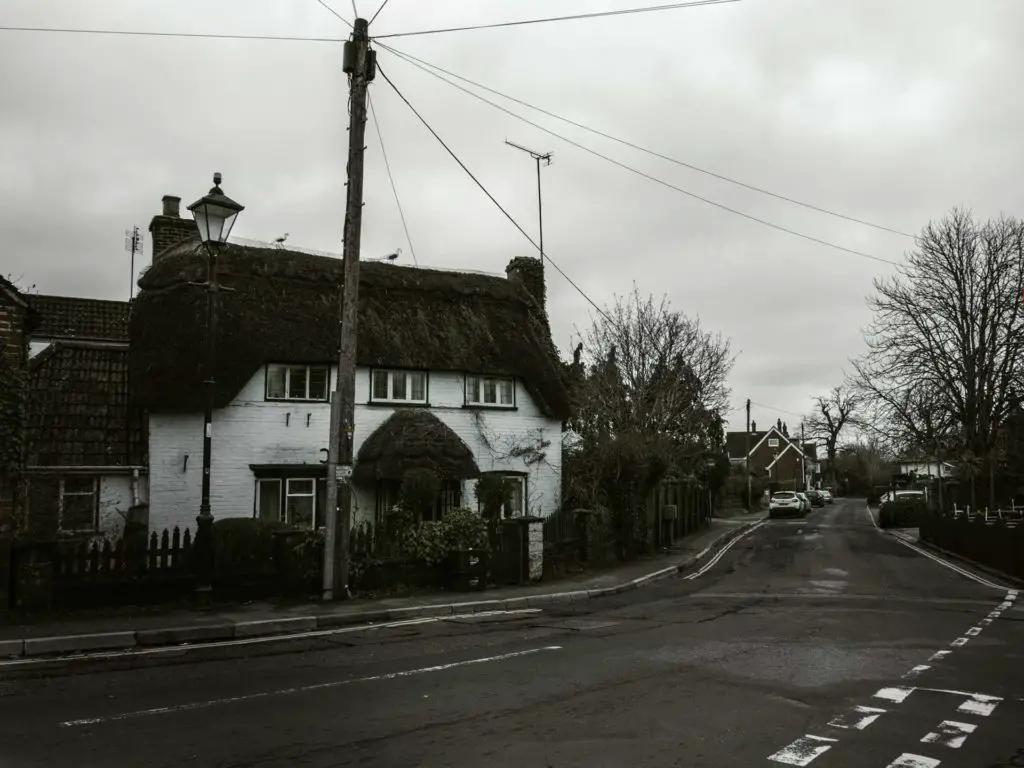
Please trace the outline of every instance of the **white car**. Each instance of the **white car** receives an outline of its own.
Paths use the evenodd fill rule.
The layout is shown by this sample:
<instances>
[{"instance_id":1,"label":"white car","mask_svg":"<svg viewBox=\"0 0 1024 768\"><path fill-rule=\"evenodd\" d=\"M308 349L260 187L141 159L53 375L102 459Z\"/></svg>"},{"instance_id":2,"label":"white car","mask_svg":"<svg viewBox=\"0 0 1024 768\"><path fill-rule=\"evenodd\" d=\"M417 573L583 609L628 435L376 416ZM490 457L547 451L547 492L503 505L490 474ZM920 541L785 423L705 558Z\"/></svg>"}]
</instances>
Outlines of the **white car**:
<instances>
[{"instance_id":1,"label":"white car","mask_svg":"<svg viewBox=\"0 0 1024 768\"><path fill-rule=\"evenodd\" d=\"M805 503L795 491L778 491L770 498L769 511L769 516L785 516L790 515L803 516L805 509Z\"/></svg>"},{"instance_id":2,"label":"white car","mask_svg":"<svg viewBox=\"0 0 1024 768\"><path fill-rule=\"evenodd\" d=\"M833 502L833 496L830 491L822 488L819 492L823 498L826 504L829 504Z\"/></svg>"}]
</instances>

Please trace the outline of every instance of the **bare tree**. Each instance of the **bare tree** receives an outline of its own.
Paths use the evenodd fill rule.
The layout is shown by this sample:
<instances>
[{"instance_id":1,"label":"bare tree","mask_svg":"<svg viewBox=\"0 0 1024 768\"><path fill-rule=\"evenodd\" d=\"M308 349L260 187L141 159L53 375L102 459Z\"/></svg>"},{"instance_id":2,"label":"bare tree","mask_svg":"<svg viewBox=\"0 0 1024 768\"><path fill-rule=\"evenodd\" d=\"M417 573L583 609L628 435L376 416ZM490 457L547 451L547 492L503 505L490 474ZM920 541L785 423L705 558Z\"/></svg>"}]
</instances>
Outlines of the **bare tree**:
<instances>
[{"instance_id":1,"label":"bare tree","mask_svg":"<svg viewBox=\"0 0 1024 768\"><path fill-rule=\"evenodd\" d=\"M861 403L860 396L849 387L842 385L834 387L827 395L817 397L814 410L804 423L808 436L822 441L825 445L832 486L837 486L836 459L840 437L843 431L853 420Z\"/></svg>"},{"instance_id":2,"label":"bare tree","mask_svg":"<svg viewBox=\"0 0 1024 768\"><path fill-rule=\"evenodd\" d=\"M730 393L726 383L734 361L728 340L704 330L699 321L671 308L667 299L642 298L634 285L633 293L617 302L594 320L583 339L586 372L577 394L577 415L572 427L581 434L600 432L619 434L630 433L671 438L677 444L697 451L709 449L719 433Z\"/></svg>"},{"instance_id":3,"label":"bare tree","mask_svg":"<svg viewBox=\"0 0 1024 768\"><path fill-rule=\"evenodd\" d=\"M1003 423L1018 404L1024 370L1024 312L1020 311L1024 282L1024 223L1008 216L980 223L968 211L956 209L938 223L930 223L917 239L917 244L893 278L874 281L876 295L869 300L875 319L865 334L869 352L855 364L859 389L871 398L895 429L927 449L930 442L957 450L959 459L990 459ZM990 481L990 503L994 503L994 486Z\"/></svg>"}]
</instances>

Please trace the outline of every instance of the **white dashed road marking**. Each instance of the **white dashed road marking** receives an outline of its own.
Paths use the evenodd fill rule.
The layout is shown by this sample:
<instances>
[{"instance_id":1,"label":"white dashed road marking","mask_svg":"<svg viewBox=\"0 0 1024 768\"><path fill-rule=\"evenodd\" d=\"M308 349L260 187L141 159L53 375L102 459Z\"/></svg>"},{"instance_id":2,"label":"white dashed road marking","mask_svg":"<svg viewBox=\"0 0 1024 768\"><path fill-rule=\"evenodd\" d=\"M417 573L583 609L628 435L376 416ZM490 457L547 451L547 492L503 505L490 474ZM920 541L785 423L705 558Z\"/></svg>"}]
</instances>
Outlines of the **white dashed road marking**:
<instances>
[{"instance_id":1,"label":"white dashed road marking","mask_svg":"<svg viewBox=\"0 0 1024 768\"><path fill-rule=\"evenodd\" d=\"M958 711L967 714L985 716L991 715L998 703L1002 701L1002 697L989 696L978 694L971 694L970 698L959 706Z\"/></svg>"},{"instance_id":2,"label":"white dashed road marking","mask_svg":"<svg viewBox=\"0 0 1024 768\"><path fill-rule=\"evenodd\" d=\"M901 677L906 678L910 678L915 677L931 668L929 665L917 665L910 670Z\"/></svg>"},{"instance_id":3,"label":"white dashed road marking","mask_svg":"<svg viewBox=\"0 0 1024 768\"><path fill-rule=\"evenodd\" d=\"M948 650L941 650L934 653L928 660L931 661L938 661L943 659L943 658L952 652Z\"/></svg>"},{"instance_id":4,"label":"white dashed road marking","mask_svg":"<svg viewBox=\"0 0 1024 768\"><path fill-rule=\"evenodd\" d=\"M955 647L960 647L964 645L968 642L969 638L967 637L960 637L955 640L950 644Z\"/></svg>"},{"instance_id":5,"label":"white dashed road marking","mask_svg":"<svg viewBox=\"0 0 1024 768\"><path fill-rule=\"evenodd\" d=\"M922 743L930 743L955 748L960 748L968 736L978 728L975 724L952 721L942 721L938 727L937 731L930 733L921 739Z\"/></svg>"},{"instance_id":6,"label":"white dashed road marking","mask_svg":"<svg viewBox=\"0 0 1024 768\"><path fill-rule=\"evenodd\" d=\"M874 698L884 699L896 703L901 703L916 689L907 687L894 687L892 688L883 688L874 694Z\"/></svg>"},{"instance_id":7,"label":"white dashed road marking","mask_svg":"<svg viewBox=\"0 0 1024 768\"><path fill-rule=\"evenodd\" d=\"M935 768L940 765L940 761L936 759L928 757L905 753L887 766L887 768Z\"/></svg>"},{"instance_id":8,"label":"white dashed road marking","mask_svg":"<svg viewBox=\"0 0 1024 768\"><path fill-rule=\"evenodd\" d=\"M882 714L888 711L880 708L857 705L848 713L836 717L828 723L831 726L844 729L849 729L862 730L875 721Z\"/></svg>"},{"instance_id":9,"label":"white dashed road marking","mask_svg":"<svg viewBox=\"0 0 1024 768\"><path fill-rule=\"evenodd\" d=\"M838 740L810 735L806 735L768 758L768 759L782 764L798 766L807 766L816 758L828 751Z\"/></svg>"}]
</instances>

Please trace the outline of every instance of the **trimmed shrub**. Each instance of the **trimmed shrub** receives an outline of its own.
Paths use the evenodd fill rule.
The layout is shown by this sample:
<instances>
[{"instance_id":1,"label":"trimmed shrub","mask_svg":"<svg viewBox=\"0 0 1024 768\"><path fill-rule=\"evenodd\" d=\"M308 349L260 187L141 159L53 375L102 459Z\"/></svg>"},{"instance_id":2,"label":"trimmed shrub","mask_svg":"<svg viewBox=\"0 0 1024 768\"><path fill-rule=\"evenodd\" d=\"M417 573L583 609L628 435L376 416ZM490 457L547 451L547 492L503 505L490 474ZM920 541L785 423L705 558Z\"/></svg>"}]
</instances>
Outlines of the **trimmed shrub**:
<instances>
[{"instance_id":1,"label":"trimmed shrub","mask_svg":"<svg viewBox=\"0 0 1024 768\"><path fill-rule=\"evenodd\" d=\"M879 524L881 528L898 527L918 527L927 511L927 506L922 498L899 497L882 505L879 515Z\"/></svg>"}]
</instances>

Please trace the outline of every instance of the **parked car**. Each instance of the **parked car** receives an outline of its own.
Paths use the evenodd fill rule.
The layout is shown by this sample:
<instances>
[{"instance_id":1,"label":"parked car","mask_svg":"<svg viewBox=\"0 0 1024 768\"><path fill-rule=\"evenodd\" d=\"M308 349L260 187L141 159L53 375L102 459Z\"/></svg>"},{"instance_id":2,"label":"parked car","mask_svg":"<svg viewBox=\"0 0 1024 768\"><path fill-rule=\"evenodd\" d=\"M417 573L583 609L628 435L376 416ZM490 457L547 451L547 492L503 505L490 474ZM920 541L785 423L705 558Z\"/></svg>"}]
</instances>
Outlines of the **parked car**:
<instances>
[{"instance_id":1,"label":"parked car","mask_svg":"<svg viewBox=\"0 0 1024 768\"><path fill-rule=\"evenodd\" d=\"M820 490L819 493L822 497L824 503L829 504L833 503L834 499L833 495L830 489L825 488Z\"/></svg>"},{"instance_id":2,"label":"parked car","mask_svg":"<svg viewBox=\"0 0 1024 768\"><path fill-rule=\"evenodd\" d=\"M799 491L795 493L800 500L802 507L802 513L807 514L811 509L811 503L808 497L805 492L799 492Z\"/></svg>"},{"instance_id":3,"label":"parked car","mask_svg":"<svg viewBox=\"0 0 1024 768\"><path fill-rule=\"evenodd\" d=\"M824 492L820 492L816 490L812 489L805 492L805 494L810 502L811 507L824 507L826 503Z\"/></svg>"},{"instance_id":4,"label":"parked car","mask_svg":"<svg viewBox=\"0 0 1024 768\"><path fill-rule=\"evenodd\" d=\"M798 517L804 515L804 503L794 491L778 491L770 498L769 509L769 517Z\"/></svg>"}]
</instances>

